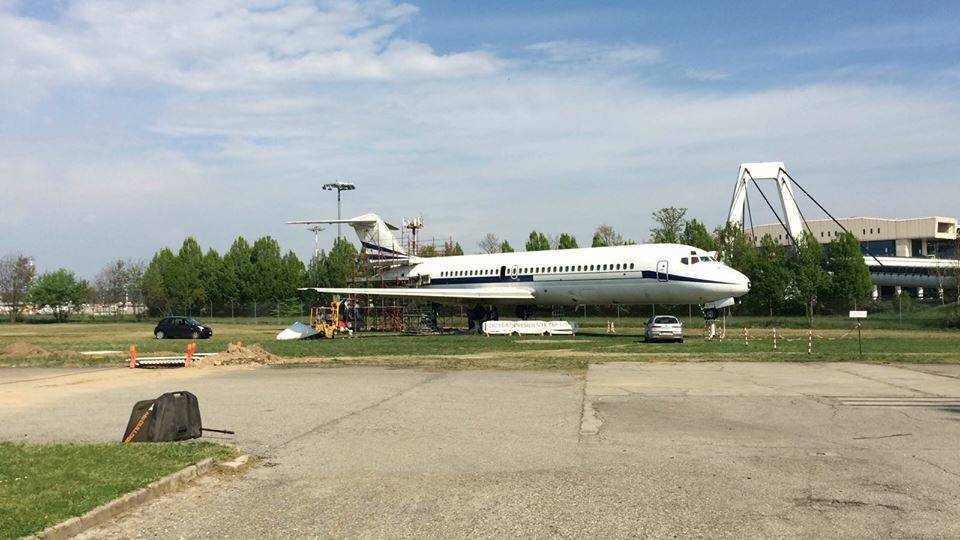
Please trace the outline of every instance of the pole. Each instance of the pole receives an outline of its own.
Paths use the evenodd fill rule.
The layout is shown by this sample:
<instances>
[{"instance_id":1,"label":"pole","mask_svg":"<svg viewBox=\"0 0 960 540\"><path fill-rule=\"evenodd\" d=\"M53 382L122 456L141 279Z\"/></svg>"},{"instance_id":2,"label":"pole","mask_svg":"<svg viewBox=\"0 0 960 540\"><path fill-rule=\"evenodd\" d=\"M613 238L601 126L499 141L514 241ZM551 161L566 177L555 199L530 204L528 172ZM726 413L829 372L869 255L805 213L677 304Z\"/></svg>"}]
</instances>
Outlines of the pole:
<instances>
[{"instance_id":1,"label":"pole","mask_svg":"<svg viewBox=\"0 0 960 540\"><path fill-rule=\"evenodd\" d=\"M857 324L858 336L858 340L859 354L862 359L862 343L861 326L862 326L859 320L858 320Z\"/></svg>"},{"instance_id":2,"label":"pole","mask_svg":"<svg viewBox=\"0 0 960 540\"><path fill-rule=\"evenodd\" d=\"M338 213L337 215L338 221L342 219L341 214L341 191L338 186L337 193ZM342 237L341 230L342 224L338 222L337 227L337 231L338 239Z\"/></svg>"}]
</instances>

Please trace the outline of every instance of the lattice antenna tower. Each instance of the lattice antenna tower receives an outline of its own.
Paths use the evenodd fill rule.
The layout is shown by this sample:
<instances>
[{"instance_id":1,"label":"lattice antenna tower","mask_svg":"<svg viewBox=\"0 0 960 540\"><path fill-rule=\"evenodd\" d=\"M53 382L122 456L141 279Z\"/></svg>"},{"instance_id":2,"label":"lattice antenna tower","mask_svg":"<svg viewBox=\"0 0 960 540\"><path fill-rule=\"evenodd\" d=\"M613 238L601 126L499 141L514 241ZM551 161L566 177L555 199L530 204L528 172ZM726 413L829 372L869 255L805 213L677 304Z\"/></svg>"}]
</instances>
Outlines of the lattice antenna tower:
<instances>
[{"instance_id":1,"label":"lattice antenna tower","mask_svg":"<svg viewBox=\"0 0 960 540\"><path fill-rule=\"evenodd\" d=\"M419 232L424 226L423 220L422 216L418 216L409 219L405 218L403 220L403 227L411 231L411 236L409 252L412 255L416 256L419 252Z\"/></svg>"}]
</instances>

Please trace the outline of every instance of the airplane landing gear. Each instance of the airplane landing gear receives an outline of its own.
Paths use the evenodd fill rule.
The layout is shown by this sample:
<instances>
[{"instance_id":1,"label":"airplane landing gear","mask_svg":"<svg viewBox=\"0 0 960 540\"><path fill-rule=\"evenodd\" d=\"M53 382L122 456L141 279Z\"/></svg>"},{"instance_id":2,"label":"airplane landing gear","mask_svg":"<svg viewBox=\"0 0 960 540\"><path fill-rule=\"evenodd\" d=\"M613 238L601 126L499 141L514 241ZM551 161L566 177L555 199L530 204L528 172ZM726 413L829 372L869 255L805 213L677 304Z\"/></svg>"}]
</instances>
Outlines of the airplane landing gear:
<instances>
[{"instance_id":1,"label":"airplane landing gear","mask_svg":"<svg viewBox=\"0 0 960 540\"><path fill-rule=\"evenodd\" d=\"M479 304L467 310L468 322L468 331L472 333L480 333L484 322L492 320L499 320L499 313L496 307L492 306L484 306Z\"/></svg>"},{"instance_id":2,"label":"airplane landing gear","mask_svg":"<svg viewBox=\"0 0 960 540\"><path fill-rule=\"evenodd\" d=\"M516 308L515 313L518 318L522 320L529 320L533 315L533 309L531 306L521 305L517 305Z\"/></svg>"},{"instance_id":3,"label":"airplane landing gear","mask_svg":"<svg viewBox=\"0 0 960 540\"><path fill-rule=\"evenodd\" d=\"M717 321L721 315L721 309L719 308L707 307L701 306L701 311L705 321L706 329L706 339L714 339L717 335Z\"/></svg>"}]
</instances>

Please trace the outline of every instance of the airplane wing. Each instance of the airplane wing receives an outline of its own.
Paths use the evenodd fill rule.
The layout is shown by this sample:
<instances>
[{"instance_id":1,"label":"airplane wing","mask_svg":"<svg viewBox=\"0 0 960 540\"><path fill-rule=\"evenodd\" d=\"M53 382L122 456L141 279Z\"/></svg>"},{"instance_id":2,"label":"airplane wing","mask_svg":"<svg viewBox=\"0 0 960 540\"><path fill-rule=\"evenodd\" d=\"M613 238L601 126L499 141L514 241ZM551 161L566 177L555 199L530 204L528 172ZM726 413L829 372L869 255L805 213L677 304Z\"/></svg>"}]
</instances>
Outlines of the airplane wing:
<instances>
[{"instance_id":1,"label":"airplane wing","mask_svg":"<svg viewBox=\"0 0 960 540\"><path fill-rule=\"evenodd\" d=\"M349 225L356 224L375 224L379 221L382 221L375 215L365 215L354 218L348 219L307 220L303 220L287 221L286 224L296 225L301 224L305 225L324 224L345 224ZM400 230L397 226L384 222L388 229L392 231Z\"/></svg>"},{"instance_id":2,"label":"airplane wing","mask_svg":"<svg viewBox=\"0 0 960 540\"><path fill-rule=\"evenodd\" d=\"M479 288L473 289L445 288L301 288L297 290L311 290L322 293L346 295L364 295L392 297L458 300L531 300L535 299L532 291L515 289L497 288Z\"/></svg>"}]
</instances>

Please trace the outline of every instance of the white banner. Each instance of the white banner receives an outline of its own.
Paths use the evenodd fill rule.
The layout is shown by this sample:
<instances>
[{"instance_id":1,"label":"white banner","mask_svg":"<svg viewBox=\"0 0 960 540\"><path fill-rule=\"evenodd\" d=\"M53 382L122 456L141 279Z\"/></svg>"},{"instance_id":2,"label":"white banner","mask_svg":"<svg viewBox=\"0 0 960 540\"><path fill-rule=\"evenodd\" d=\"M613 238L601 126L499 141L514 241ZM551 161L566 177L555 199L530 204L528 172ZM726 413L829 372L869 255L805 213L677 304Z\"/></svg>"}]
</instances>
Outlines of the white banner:
<instances>
[{"instance_id":1,"label":"white banner","mask_svg":"<svg viewBox=\"0 0 960 540\"><path fill-rule=\"evenodd\" d=\"M515 325L513 321L487 321L483 323L482 328L483 333L487 335L509 335L515 332Z\"/></svg>"},{"instance_id":2,"label":"white banner","mask_svg":"<svg viewBox=\"0 0 960 540\"><path fill-rule=\"evenodd\" d=\"M482 324L482 332L487 335L510 335L514 333L521 335L541 335L545 334L556 335L574 335L577 329L577 324L566 321L487 321Z\"/></svg>"},{"instance_id":3,"label":"white banner","mask_svg":"<svg viewBox=\"0 0 960 540\"><path fill-rule=\"evenodd\" d=\"M547 324L547 332L552 335L575 335L577 328L577 324L566 321L549 321Z\"/></svg>"}]
</instances>

